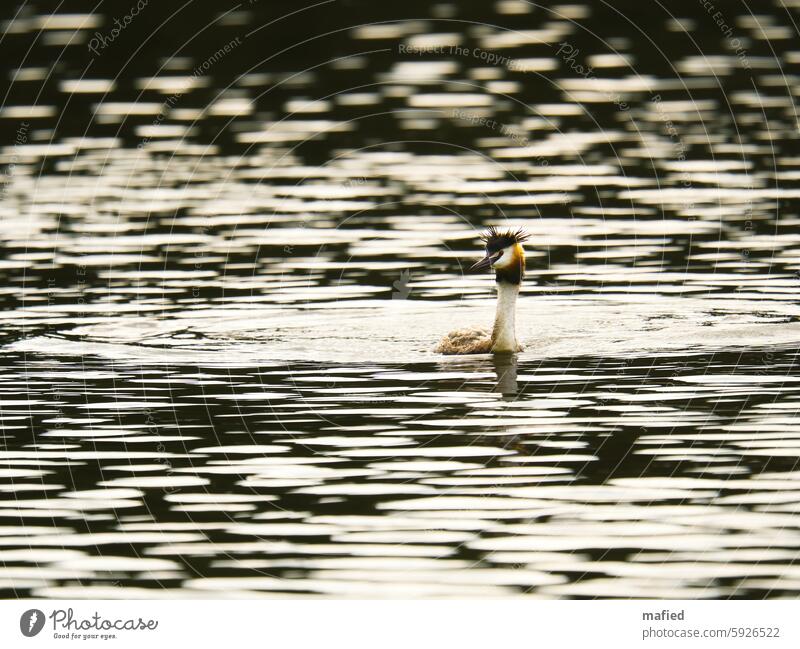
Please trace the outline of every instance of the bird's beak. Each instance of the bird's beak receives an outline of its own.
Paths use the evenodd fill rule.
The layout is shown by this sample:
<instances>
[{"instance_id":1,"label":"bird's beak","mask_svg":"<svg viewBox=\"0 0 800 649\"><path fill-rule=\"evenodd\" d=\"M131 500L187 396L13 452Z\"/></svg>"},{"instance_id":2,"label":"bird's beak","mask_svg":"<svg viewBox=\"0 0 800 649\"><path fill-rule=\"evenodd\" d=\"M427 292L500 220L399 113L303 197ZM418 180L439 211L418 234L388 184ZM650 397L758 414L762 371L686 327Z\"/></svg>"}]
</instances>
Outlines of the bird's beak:
<instances>
[{"instance_id":1,"label":"bird's beak","mask_svg":"<svg viewBox=\"0 0 800 649\"><path fill-rule=\"evenodd\" d=\"M493 263L499 259L502 255L502 251L492 254L488 254L482 259L473 265L470 269L470 271L477 271L484 270L491 267Z\"/></svg>"}]
</instances>

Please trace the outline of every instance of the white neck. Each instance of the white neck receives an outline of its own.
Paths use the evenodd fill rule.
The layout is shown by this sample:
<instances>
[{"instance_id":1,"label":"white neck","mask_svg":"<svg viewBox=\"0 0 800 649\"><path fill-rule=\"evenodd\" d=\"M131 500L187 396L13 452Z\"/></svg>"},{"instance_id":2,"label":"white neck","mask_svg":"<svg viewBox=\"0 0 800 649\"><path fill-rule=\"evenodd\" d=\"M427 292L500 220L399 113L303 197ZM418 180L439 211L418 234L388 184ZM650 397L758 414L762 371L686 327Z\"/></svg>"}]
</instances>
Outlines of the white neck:
<instances>
[{"instance_id":1,"label":"white neck","mask_svg":"<svg viewBox=\"0 0 800 649\"><path fill-rule=\"evenodd\" d=\"M515 317L517 297L520 289L519 285L502 282L497 282L497 305L496 316L492 336L492 352L517 352L519 348L515 334Z\"/></svg>"}]
</instances>

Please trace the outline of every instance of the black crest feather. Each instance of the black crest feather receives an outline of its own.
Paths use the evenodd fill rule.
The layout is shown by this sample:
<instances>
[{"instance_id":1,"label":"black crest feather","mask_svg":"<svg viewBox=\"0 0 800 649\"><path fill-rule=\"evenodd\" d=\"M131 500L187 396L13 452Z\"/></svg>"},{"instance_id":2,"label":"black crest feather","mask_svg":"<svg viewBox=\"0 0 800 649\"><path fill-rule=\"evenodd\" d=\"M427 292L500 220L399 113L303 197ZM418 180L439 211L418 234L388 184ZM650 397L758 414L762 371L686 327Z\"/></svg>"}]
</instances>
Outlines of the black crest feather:
<instances>
[{"instance_id":1,"label":"black crest feather","mask_svg":"<svg viewBox=\"0 0 800 649\"><path fill-rule=\"evenodd\" d=\"M517 243L522 243L528 239L529 235L522 227L515 230L511 229L503 231L498 230L495 226L490 226L480 237L485 244L488 251L492 252L497 251Z\"/></svg>"}]
</instances>

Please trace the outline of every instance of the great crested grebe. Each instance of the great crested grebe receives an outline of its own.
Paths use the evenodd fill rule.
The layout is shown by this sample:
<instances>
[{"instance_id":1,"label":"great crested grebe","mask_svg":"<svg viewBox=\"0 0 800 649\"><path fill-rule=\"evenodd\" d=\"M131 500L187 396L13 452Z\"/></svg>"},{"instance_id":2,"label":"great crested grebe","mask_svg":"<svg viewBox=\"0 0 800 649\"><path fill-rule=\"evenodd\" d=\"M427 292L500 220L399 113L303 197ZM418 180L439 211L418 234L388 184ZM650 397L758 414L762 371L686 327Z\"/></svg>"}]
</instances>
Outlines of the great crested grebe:
<instances>
[{"instance_id":1,"label":"great crested grebe","mask_svg":"<svg viewBox=\"0 0 800 649\"><path fill-rule=\"evenodd\" d=\"M522 351L515 334L515 321L516 303L525 269L525 257L522 244L530 236L521 229L500 232L493 225L480 237L485 243L485 257L472 266L470 270L475 271L491 268L495 271L497 287L497 305L494 326L491 332L485 329L464 329L451 332L440 342L435 351L439 353L448 354L507 353Z\"/></svg>"}]
</instances>

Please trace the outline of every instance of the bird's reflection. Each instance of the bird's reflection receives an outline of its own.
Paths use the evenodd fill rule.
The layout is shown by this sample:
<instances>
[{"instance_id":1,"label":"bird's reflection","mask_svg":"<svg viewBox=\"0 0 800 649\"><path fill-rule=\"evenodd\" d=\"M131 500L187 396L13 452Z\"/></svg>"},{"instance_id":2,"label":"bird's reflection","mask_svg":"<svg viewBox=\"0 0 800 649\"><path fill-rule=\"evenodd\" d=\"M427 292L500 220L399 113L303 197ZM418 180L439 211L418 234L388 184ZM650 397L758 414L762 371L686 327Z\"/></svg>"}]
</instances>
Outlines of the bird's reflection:
<instances>
[{"instance_id":1,"label":"bird's reflection","mask_svg":"<svg viewBox=\"0 0 800 649\"><path fill-rule=\"evenodd\" d=\"M486 355L481 354L477 355L455 357L448 357L444 360L439 362L439 368L443 371L460 371L478 375L481 381L485 381L490 378L489 371L493 368L495 375L495 382L491 390L502 395L504 400L515 400L518 395L517 368L517 355L513 353Z\"/></svg>"},{"instance_id":2,"label":"bird's reflection","mask_svg":"<svg viewBox=\"0 0 800 649\"><path fill-rule=\"evenodd\" d=\"M505 400L513 400L517 395L518 390L517 381L517 358L516 354L511 353L507 354L493 354L492 361L496 375L496 383L493 391L501 393Z\"/></svg>"}]
</instances>

